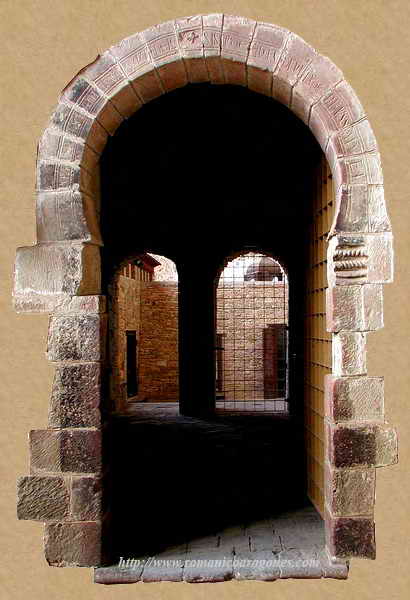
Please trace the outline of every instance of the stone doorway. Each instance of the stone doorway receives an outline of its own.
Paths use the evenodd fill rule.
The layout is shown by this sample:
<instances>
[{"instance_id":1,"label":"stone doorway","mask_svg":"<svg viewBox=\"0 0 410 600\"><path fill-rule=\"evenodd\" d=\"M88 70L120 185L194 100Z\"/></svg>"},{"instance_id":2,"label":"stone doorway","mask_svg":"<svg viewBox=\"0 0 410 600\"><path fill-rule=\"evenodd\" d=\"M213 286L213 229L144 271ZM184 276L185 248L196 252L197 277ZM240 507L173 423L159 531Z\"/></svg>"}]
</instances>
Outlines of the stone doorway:
<instances>
[{"instance_id":1,"label":"stone doorway","mask_svg":"<svg viewBox=\"0 0 410 600\"><path fill-rule=\"evenodd\" d=\"M392 280L392 235L383 195L383 181L377 144L363 107L338 68L295 34L277 26L232 16L213 14L169 21L119 42L79 73L64 89L39 146L37 168L37 245L17 250L14 299L17 311L51 312L47 352L56 369L48 428L30 432L31 474L19 481L19 517L46 522L46 556L51 565L98 566L104 562L101 532L110 516L107 506L101 503L101 486L109 470L101 451L107 417L106 392L107 273L125 257L141 254L148 247L175 260L180 276L181 333L185 343L180 364L180 402L183 415L209 414L214 401L215 370L213 324L213 281L218 266L229 253L256 243L289 265L289 279L302 286L299 250L308 248L306 270L308 297L303 311L292 308L306 332L293 341L296 361L304 360L308 378L293 382L296 395L304 398L309 496L324 515L327 551L332 558L375 557L374 512L375 468L397 461L396 431L384 422L383 379L366 373L366 335L382 327L382 285ZM149 111L166 96L173 111L171 136L152 136L141 149L143 135L135 137L132 158L145 177L145 166L167 164L163 178L152 177L149 198L135 182L130 193L110 195L110 188L98 184L110 146L121 137L122 124L138 123L142 133ZM302 160L295 169L296 152L313 156L309 130L321 148L319 176L307 199ZM253 217L253 189L263 181L272 187L263 197L264 224L275 218L280 234L274 248L270 229L261 230ZM164 214L176 223L196 206L203 208L190 231L167 227ZM198 94L192 119L174 117L178 107L183 105L180 87L188 94ZM215 199L212 171L239 185L218 190L218 212L209 209L209 199ZM221 109L206 121L207 111L199 108L209 86ZM235 233L225 248L213 244L220 229ZM264 132L273 127L277 132L254 143L253 132ZM292 126L294 134L283 137L277 148L270 141ZM213 250L213 264L203 260L197 249ZM283 171L286 147L294 158ZM184 150L172 151L176 132ZM289 177L270 177L272 166ZM212 170L203 170L204 158L210 159ZM161 205L152 220L152 208L161 198ZM242 230L237 214L248 215ZM221 99L235 88L235 100ZM177 239L181 246L172 250L168 242ZM237 98L249 94L241 109ZM168 193L170 178L175 184L172 196ZM132 239L132 249L118 244ZM191 151L193 141L199 141L196 154ZM182 260L182 256L196 256L191 262ZM209 235L200 239L201 226ZM107 209L111 219L100 218ZM233 141L236 153L229 153Z\"/></svg>"}]
</instances>

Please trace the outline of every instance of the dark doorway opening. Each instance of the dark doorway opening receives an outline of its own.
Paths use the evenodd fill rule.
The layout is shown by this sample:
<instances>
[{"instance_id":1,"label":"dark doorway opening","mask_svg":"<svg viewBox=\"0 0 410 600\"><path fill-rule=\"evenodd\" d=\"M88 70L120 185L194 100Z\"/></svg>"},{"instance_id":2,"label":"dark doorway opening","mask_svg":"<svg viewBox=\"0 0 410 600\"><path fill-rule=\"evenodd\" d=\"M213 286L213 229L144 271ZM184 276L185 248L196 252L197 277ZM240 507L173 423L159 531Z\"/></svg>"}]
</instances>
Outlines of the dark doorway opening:
<instances>
[{"instance_id":1,"label":"dark doorway opening","mask_svg":"<svg viewBox=\"0 0 410 600\"><path fill-rule=\"evenodd\" d=\"M303 438L303 312L307 233L311 218L315 171L322 153L307 127L281 104L239 87L198 84L179 89L146 105L120 127L108 143L101 161L103 256L103 276L106 287L125 258L150 252L170 258L178 269L178 309L179 403L140 403L129 410L112 415L110 429L111 487L106 493L112 516L104 538L112 564L126 556L151 556L175 546L186 549L199 538L222 539L227 528L238 527L243 533L262 520L270 531L270 519L311 506L306 495L306 460ZM281 415L216 415L215 405L226 392L226 332L214 329L217 309L215 281L226 258L246 252L276 258L292 293L286 299L286 320L267 319L261 336L261 402L282 401ZM320 527L318 546L324 542Z\"/></svg>"}]
</instances>

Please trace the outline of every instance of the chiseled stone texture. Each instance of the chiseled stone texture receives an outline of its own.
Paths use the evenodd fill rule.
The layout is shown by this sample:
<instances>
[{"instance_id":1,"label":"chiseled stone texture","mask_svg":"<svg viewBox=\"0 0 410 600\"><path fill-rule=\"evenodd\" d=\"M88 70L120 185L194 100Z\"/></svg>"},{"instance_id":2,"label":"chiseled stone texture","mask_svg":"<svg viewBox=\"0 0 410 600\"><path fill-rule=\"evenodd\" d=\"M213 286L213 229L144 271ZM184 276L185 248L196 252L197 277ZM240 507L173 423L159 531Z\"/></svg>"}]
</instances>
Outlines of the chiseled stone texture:
<instances>
[{"instance_id":1,"label":"chiseled stone texture","mask_svg":"<svg viewBox=\"0 0 410 600\"><path fill-rule=\"evenodd\" d=\"M346 331L369 331L379 329L383 327L383 294L381 284L366 284L364 285L336 286L326 289L326 309L327 331L336 332L343 330Z\"/></svg>"},{"instance_id":2,"label":"chiseled stone texture","mask_svg":"<svg viewBox=\"0 0 410 600\"><path fill-rule=\"evenodd\" d=\"M362 375L366 374L366 334L354 332L339 332L333 336L332 352L333 372L336 375L344 376L349 375Z\"/></svg>"},{"instance_id":3,"label":"chiseled stone texture","mask_svg":"<svg viewBox=\"0 0 410 600\"><path fill-rule=\"evenodd\" d=\"M50 430L34 430L30 432L31 469L33 473L52 472L93 473L101 471L101 431L93 429L72 429Z\"/></svg>"},{"instance_id":4,"label":"chiseled stone texture","mask_svg":"<svg viewBox=\"0 0 410 600\"><path fill-rule=\"evenodd\" d=\"M47 354L50 361L103 361L105 357L105 340L107 324L107 320L106 315L102 315L84 314L85 315L67 316L51 316L49 323Z\"/></svg>"},{"instance_id":5,"label":"chiseled stone texture","mask_svg":"<svg viewBox=\"0 0 410 600\"><path fill-rule=\"evenodd\" d=\"M385 424L379 424L365 423L367 424L344 425L327 425L329 462L337 468L349 467L368 466L384 466L397 463L397 435L395 429Z\"/></svg>"},{"instance_id":6,"label":"chiseled stone texture","mask_svg":"<svg viewBox=\"0 0 410 600\"><path fill-rule=\"evenodd\" d=\"M87 567L98 566L101 562L101 524L98 522L71 522L63 523L47 523L45 527L44 540L46 561L53 566L82 566Z\"/></svg>"},{"instance_id":7,"label":"chiseled stone texture","mask_svg":"<svg viewBox=\"0 0 410 600\"><path fill-rule=\"evenodd\" d=\"M367 376L355 377L338 377L331 375L325 375L325 409L327 418L334 422L349 421L383 421L384 411L384 381L383 377L371 377Z\"/></svg>"},{"instance_id":8,"label":"chiseled stone texture","mask_svg":"<svg viewBox=\"0 0 410 600\"><path fill-rule=\"evenodd\" d=\"M73 476L71 482L71 516L74 520L83 521L96 521L101 518L102 506L102 489L101 478L91 476L83 477Z\"/></svg>"},{"instance_id":9,"label":"chiseled stone texture","mask_svg":"<svg viewBox=\"0 0 410 600\"><path fill-rule=\"evenodd\" d=\"M325 474L325 484L326 488L325 492L327 504L333 516L368 515L373 513L375 490L375 468L359 469L333 469L327 463Z\"/></svg>"},{"instance_id":10,"label":"chiseled stone texture","mask_svg":"<svg viewBox=\"0 0 410 600\"><path fill-rule=\"evenodd\" d=\"M101 285L100 250L98 246L80 243L60 244L54 243L52 244L40 244L35 246L18 248L15 262L14 305L17 312L52 312L59 305L64 303L69 296L99 294Z\"/></svg>"},{"instance_id":11,"label":"chiseled stone texture","mask_svg":"<svg viewBox=\"0 0 410 600\"><path fill-rule=\"evenodd\" d=\"M67 480L65 478L56 476L23 476L18 481L18 494L17 515L19 519L38 520L38 521L61 520L69 516L69 504L70 498Z\"/></svg>"},{"instance_id":12,"label":"chiseled stone texture","mask_svg":"<svg viewBox=\"0 0 410 600\"><path fill-rule=\"evenodd\" d=\"M49 426L54 427L98 427L101 423L100 401L101 397L101 367L100 363L90 364L60 365L56 367L49 412Z\"/></svg>"},{"instance_id":13,"label":"chiseled stone texture","mask_svg":"<svg viewBox=\"0 0 410 600\"><path fill-rule=\"evenodd\" d=\"M372 559L376 559L375 528L373 518L369 517L338 517L332 518L328 513L326 516L326 540L330 555L340 558L360 557Z\"/></svg>"}]
</instances>

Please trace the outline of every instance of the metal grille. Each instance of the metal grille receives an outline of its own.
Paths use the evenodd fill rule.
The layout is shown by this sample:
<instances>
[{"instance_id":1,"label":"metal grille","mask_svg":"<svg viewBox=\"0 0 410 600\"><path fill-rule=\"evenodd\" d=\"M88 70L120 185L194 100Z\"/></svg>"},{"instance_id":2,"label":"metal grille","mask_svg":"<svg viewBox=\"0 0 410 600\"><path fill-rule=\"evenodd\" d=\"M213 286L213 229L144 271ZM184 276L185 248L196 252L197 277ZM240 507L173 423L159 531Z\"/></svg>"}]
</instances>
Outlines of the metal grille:
<instances>
[{"instance_id":1,"label":"metal grille","mask_svg":"<svg viewBox=\"0 0 410 600\"><path fill-rule=\"evenodd\" d=\"M255 252L249 252L238 256L228 258L217 283L216 294L216 358L216 410L226 412L287 412L288 408L287 396L288 390L288 283L286 275L280 264L266 254Z\"/></svg>"}]
</instances>

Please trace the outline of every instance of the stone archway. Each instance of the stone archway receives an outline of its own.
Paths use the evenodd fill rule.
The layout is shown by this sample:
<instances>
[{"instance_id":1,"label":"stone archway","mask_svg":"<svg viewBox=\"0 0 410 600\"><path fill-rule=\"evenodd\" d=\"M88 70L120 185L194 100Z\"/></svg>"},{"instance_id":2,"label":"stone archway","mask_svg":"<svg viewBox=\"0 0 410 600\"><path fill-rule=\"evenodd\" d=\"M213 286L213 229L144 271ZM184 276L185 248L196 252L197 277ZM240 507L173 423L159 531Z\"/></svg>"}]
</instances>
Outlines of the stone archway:
<instances>
[{"instance_id":1,"label":"stone archway","mask_svg":"<svg viewBox=\"0 0 410 600\"><path fill-rule=\"evenodd\" d=\"M31 475L19 480L19 518L46 521L46 556L50 564L91 566L102 564L101 527L105 517L101 504L101 434L103 423L101 401L101 366L104 361L106 322L105 298L101 294L99 210L99 159L109 135L146 102L189 82L229 83L244 86L282 102L308 125L323 149L332 170L336 194L336 209L327 251L327 331L332 332L333 362L332 374L326 378L326 405L323 428L326 432L325 491L327 546L331 556L344 558L355 556L375 558L373 511L375 468L397 461L396 431L384 423L383 378L366 376L366 333L382 327L382 284L392 281L392 235L384 201L382 172L376 140L358 98L337 67L294 34L278 26L233 16L213 14L169 21L136 34L115 45L78 73L62 92L59 102L39 143L37 165L37 245L17 249L14 300L18 312L51 312L47 355L56 365L48 428L30 433Z\"/></svg>"}]
</instances>

